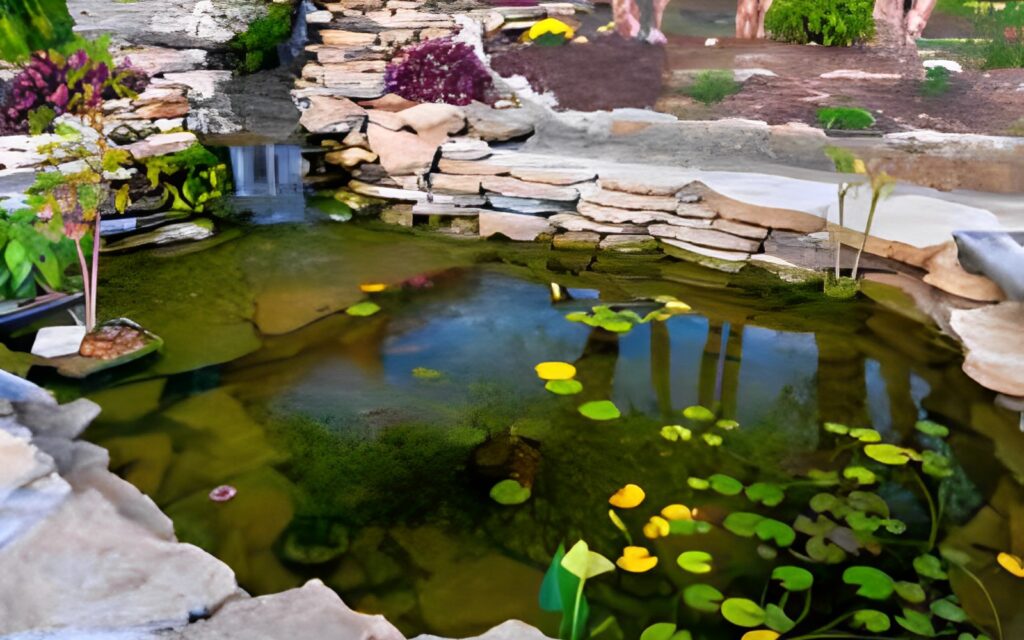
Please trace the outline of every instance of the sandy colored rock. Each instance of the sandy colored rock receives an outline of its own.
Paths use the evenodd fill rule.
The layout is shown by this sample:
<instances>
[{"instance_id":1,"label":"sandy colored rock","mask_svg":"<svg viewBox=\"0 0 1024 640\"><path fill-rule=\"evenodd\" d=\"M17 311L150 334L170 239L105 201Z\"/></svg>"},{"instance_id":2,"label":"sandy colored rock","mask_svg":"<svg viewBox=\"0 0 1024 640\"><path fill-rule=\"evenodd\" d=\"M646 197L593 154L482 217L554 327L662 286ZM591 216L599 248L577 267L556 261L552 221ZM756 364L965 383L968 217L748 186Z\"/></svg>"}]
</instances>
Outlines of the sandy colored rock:
<instances>
[{"instance_id":1,"label":"sandy colored rock","mask_svg":"<svg viewBox=\"0 0 1024 640\"><path fill-rule=\"evenodd\" d=\"M468 138L461 138L447 142L442 148L443 157L448 159L469 161L485 159L492 155L489 145L484 141Z\"/></svg>"},{"instance_id":2,"label":"sandy colored rock","mask_svg":"<svg viewBox=\"0 0 1024 640\"><path fill-rule=\"evenodd\" d=\"M164 155L185 150L198 141L194 133L188 132L178 132L174 133L157 134L129 145L125 147L137 161L156 156Z\"/></svg>"},{"instance_id":3,"label":"sandy colored rock","mask_svg":"<svg viewBox=\"0 0 1024 640\"><path fill-rule=\"evenodd\" d=\"M472 175L432 174L430 178L431 190L441 193L477 195L481 193L481 177Z\"/></svg>"},{"instance_id":4,"label":"sandy colored rock","mask_svg":"<svg viewBox=\"0 0 1024 640\"><path fill-rule=\"evenodd\" d=\"M377 35L373 33L364 33L342 30L333 29L320 31L320 35L323 43L330 46L345 47L368 45L375 43L377 39Z\"/></svg>"},{"instance_id":5,"label":"sandy colored rock","mask_svg":"<svg viewBox=\"0 0 1024 640\"><path fill-rule=\"evenodd\" d=\"M757 252L761 246L759 241L742 238L720 231L712 229L702 229L659 224L649 226L648 231L651 235L661 238L668 238L726 251L742 252L747 254Z\"/></svg>"},{"instance_id":6,"label":"sandy colored rock","mask_svg":"<svg viewBox=\"0 0 1024 640\"><path fill-rule=\"evenodd\" d=\"M584 195L583 199L588 202L608 207L646 211L654 211L675 212L679 205L678 201L675 197L655 196L648 196L616 191L611 191L604 188Z\"/></svg>"},{"instance_id":7,"label":"sandy colored rock","mask_svg":"<svg viewBox=\"0 0 1024 640\"><path fill-rule=\"evenodd\" d=\"M139 68L151 76L155 76L165 73L187 71L205 66L208 53L202 49L177 49L155 46L138 46L126 50L118 54L117 61L129 60L133 67Z\"/></svg>"},{"instance_id":8,"label":"sandy colored rock","mask_svg":"<svg viewBox=\"0 0 1024 640\"><path fill-rule=\"evenodd\" d=\"M426 172L432 164L439 145L424 141L418 134L402 131L393 131L378 125L371 123L367 130L368 139L372 150L379 155L381 164L389 174L398 175L417 175Z\"/></svg>"},{"instance_id":9,"label":"sandy colored rock","mask_svg":"<svg viewBox=\"0 0 1024 640\"><path fill-rule=\"evenodd\" d=\"M582 200L577 206L577 210L582 215L597 222L619 224L630 223L639 225L654 223L677 224L681 226L708 227L711 222L707 220L681 218L670 213L659 211L641 211L602 206Z\"/></svg>"},{"instance_id":10,"label":"sandy colored rock","mask_svg":"<svg viewBox=\"0 0 1024 640\"><path fill-rule=\"evenodd\" d=\"M381 44L389 46L403 46L415 40L416 36L416 31L412 29L397 29L393 30L382 31L379 35Z\"/></svg>"},{"instance_id":11,"label":"sandy colored rock","mask_svg":"<svg viewBox=\"0 0 1024 640\"><path fill-rule=\"evenodd\" d=\"M509 620L479 635L464 640L553 640L535 628L519 620ZM445 640L433 635L421 635L412 640Z\"/></svg>"},{"instance_id":12,"label":"sandy colored rock","mask_svg":"<svg viewBox=\"0 0 1024 640\"><path fill-rule=\"evenodd\" d=\"M575 188L527 182L510 177L494 176L483 176L482 181L482 186L485 191L496 193L503 196L529 198L561 202L575 202L579 197L579 191Z\"/></svg>"},{"instance_id":13,"label":"sandy colored rock","mask_svg":"<svg viewBox=\"0 0 1024 640\"><path fill-rule=\"evenodd\" d=\"M481 175L507 175L511 173L511 169L499 164L494 164L484 161L453 160L448 158L442 158L439 162L439 170L448 174Z\"/></svg>"},{"instance_id":14,"label":"sandy colored rock","mask_svg":"<svg viewBox=\"0 0 1024 640\"><path fill-rule=\"evenodd\" d=\"M510 171L513 177L529 182L542 183L560 186L568 186L592 181L596 179L596 173L586 170L570 170L520 168Z\"/></svg>"},{"instance_id":15,"label":"sandy colored rock","mask_svg":"<svg viewBox=\"0 0 1024 640\"><path fill-rule=\"evenodd\" d=\"M972 300L986 302L995 302L1005 300L1005 295L998 285L987 277L968 273L959 263L956 244L952 241L945 245L925 262L924 266L928 271L923 280L927 283L946 292ZM1024 336L1024 324L1020 331Z\"/></svg>"},{"instance_id":16,"label":"sandy colored rock","mask_svg":"<svg viewBox=\"0 0 1024 640\"><path fill-rule=\"evenodd\" d=\"M370 123L383 127L392 131L400 131L405 127L405 123L399 115L392 112L376 110L368 110L368 118Z\"/></svg>"},{"instance_id":17,"label":"sandy colored rock","mask_svg":"<svg viewBox=\"0 0 1024 640\"><path fill-rule=\"evenodd\" d=\"M696 182L689 189L702 197L702 204L686 206L697 207L704 205L724 218L767 228L810 233L824 230L827 222L822 218L811 214L785 209L758 206L738 201L720 194Z\"/></svg>"},{"instance_id":18,"label":"sandy colored rock","mask_svg":"<svg viewBox=\"0 0 1024 640\"><path fill-rule=\"evenodd\" d=\"M536 241L540 236L554 233L554 228L547 219L540 216L536 216L503 212L480 210L479 215L479 233L481 237L487 238L499 234L516 241Z\"/></svg>"},{"instance_id":19,"label":"sandy colored rock","mask_svg":"<svg viewBox=\"0 0 1024 640\"><path fill-rule=\"evenodd\" d=\"M987 388L1007 395L1024 397L1024 379L1021 375L1024 367L1024 302L1004 302L972 310L953 310L951 317L951 325L962 341L967 352L963 369L969 376Z\"/></svg>"},{"instance_id":20,"label":"sandy colored rock","mask_svg":"<svg viewBox=\"0 0 1024 640\"><path fill-rule=\"evenodd\" d=\"M340 151L330 152L325 155L325 161L330 164L339 165L346 168L352 168L364 163L373 162L378 159L377 153L358 147L351 147Z\"/></svg>"},{"instance_id":21,"label":"sandy colored rock","mask_svg":"<svg viewBox=\"0 0 1024 640\"><path fill-rule=\"evenodd\" d=\"M360 101L359 104L366 108L380 111L399 112L419 104L392 93L389 93L379 98L371 100Z\"/></svg>"},{"instance_id":22,"label":"sandy colored rock","mask_svg":"<svg viewBox=\"0 0 1024 640\"><path fill-rule=\"evenodd\" d=\"M641 195L660 196L674 196L688 184L691 180L674 177L653 176L649 178L639 178L632 176L601 176L600 185L605 189Z\"/></svg>"},{"instance_id":23,"label":"sandy colored rock","mask_svg":"<svg viewBox=\"0 0 1024 640\"><path fill-rule=\"evenodd\" d=\"M623 224L598 223L578 215L567 213L561 213L550 217L548 221L556 226L567 231L585 231L600 234L621 234L638 235L646 233L644 226Z\"/></svg>"},{"instance_id":24,"label":"sandy colored rock","mask_svg":"<svg viewBox=\"0 0 1024 640\"><path fill-rule=\"evenodd\" d=\"M450 135L457 133L465 127L465 118L460 108L452 105L436 103L423 103L398 112L397 116L409 127L422 136L442 142Z\"/></svg>"},{"instance_id":25,"label":"sandy colored rock","mask_svg":"<svg viewBox=\"0 0 1024 640\"><path fill-rule=\"evenodd\" d=\"M752 225L723 218L715 219L711 224L712 228L735 235L756 240L763 240L768 234L769 230L763 227Z\"/></svg>"},{"instance_id":26,"label":"sandy colored rock","mask_svg":"<svg viewBox=\"0 0 1024 640\"><path fill-rule=\"evenodd\" d=\"M534 114L525 107L504 109L496 109L486 104L475 101L463 108L469 125L470 134L489 141L505 141L530 135L534 130Z\"/></svg>"},{"instance_id":27,"label":"sandy colored rock","mask_svg":"<svg viewBox=\"0 0 1024 640\"><path fill-rule=\"evenodd\" d=\"M365 110L346 98L340 97L313 96L309 99L309 107L303 111L299 121L304 128L311 133L342 133L361 128L363 120L367 117Z\"/></svg>"}]
</instances>

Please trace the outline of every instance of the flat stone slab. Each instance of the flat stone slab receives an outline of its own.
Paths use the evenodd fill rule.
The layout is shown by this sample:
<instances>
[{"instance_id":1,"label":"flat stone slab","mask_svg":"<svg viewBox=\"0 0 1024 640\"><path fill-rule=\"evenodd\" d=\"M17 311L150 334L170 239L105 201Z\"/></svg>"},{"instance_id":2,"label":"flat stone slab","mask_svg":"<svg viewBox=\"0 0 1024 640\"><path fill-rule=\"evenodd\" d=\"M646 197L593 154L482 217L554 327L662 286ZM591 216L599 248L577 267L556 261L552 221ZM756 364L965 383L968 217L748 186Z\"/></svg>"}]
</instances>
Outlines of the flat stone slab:
<instances>
[{"instance_id":1,"label":"flat stone slab","mask_svg":"<svg viewBox=\"0 0 1024 640\"><path fill-rule=\"evenodd\" d=\"M567 186L594 181L597 177L595 172L582 169L578 170L570 170L517 168L510 171L513 177L529 182L550 184L560 186Z\"/></svg>"},{"instance_id":2,"label":"flat stone slab","mask_svg":"<svg viewBox=\"0 0 1024 640\"><path fill-rule=\"evenodd\" d=\"M712 249L684 241L667 238L659 238L663 248L669 255L685 260L695 262L714 268L719 268L725 266L723 270L734 272L742 268L751 256L747 253ZM726 266L718 263L723 263L732 263Z\"/></svg>"},{"instance_id":3,"label":"flat stone slab","mask_svg":"<svg viewBox=\"0 0 1024 640\"><path fill-rule=\"evenodd\" d=\"M602 240L599 245L599 249L622 253L646 253L657 252L659 247L657 240L650 235L642 234L630 235L632 234L624 234L620 235L609 235Z\"/></svg>"},{"instance_id":4,"label":"flat stone slab","mask_svg":"<svg viewBox=\"0 0 1024 640\"><path fill-rule=\"evenodd\" d=\"M532 134L534 130L535 115L527 108L496 109L486 104L475 101L462 108L468 120L471 133L479 137L483 140L494 141L505 141L526 136Z\"/></svg>"},{"instance_id":5,"label":"flat stone slab","mask_svg":"<svg viewBox=\"0 0 1024 640\"><path fill-rule=\"evenodd\" d=\"M320 31L320 35L322 42L326 45L337 47L366 46L373 44L377 41L377 34L373 33L367 33L333 29Z\"/></svg>"},{"instance_id":6,"label":"flat stone slab","mask_svg":"<svg viewBox=\"0 0 1024 640\"><path fill-rule=\"evenodd\" d=\"M511 177L493 176L484 176L481 181L482 188L486 191L509 197L516 197L574 203L579 199L579 191L575 188L528 182Z\"/></svg>"},{"instance_id":7,"label":"flat stone slab","mask_svg":"<svg viewBox=\"0 0 1024 640\"><path fill-rule=\"evenodd\" d=\"M430 177L431 190L436 192L454 194L477 195L481 194L481 176L474 175L432 174Z\"/></svg>"},{"instance_id":8,"label":"flat stone slab","mask_svg":"<svg viewBox=\"0 0 1024 640\"><path fill-rule=\"evenodd\" d=\"M551 201L536 199L504 196L491 193L486 196L487 202L495 209L535 215L556 213L563 212L566 208L566 202Z\"/></svg>"},{"instance_id":9,"label":"flat stone slab","mask_svg":"<svg viewBox=\"0 0 1024 640\"><path fill-rule=\"evenodd\" d=\"M492 154L490 147L485 141L466 138L461 138L444 143L441 148L443 158L447 159L471 161L484 159L490 157Z\"/></svg>"},{"instance_id":10,"label":"flat stone slab","mask_svg":"<svg viewBox=\"0 0 1024 640\"><path fill-rule=\"evenodd\" d=\"M762 227L739 222L722 218L714 220L711 224L711 228L738 236L755 240L762 240L769 234L769 229Z\"/></svg>"},{"instance_id":11,"label":"flat stone slab","mask_svg":"<svg viewBox=\"0 0 1024 640\"><path fill-rule=\"evenodd\" d=\"M598 223L578 215L567 213L561 213L550 217L549 221L556 226L567 231L586 231L601 234L620 234L641 235L646 233L645 227L639 225Z\"/></svg>"},{"instance_id":12,"label":"flat stone slab","mask_svg":"<svg viewBox=\"0 0 1024 640\"><path fill-rule=\"evenodd\" d=\"M554 228L545 217L484 210L480 210L479 217L479 236L486 238L500 234L517 241L536 241L540 236L554 233Z\"/></svg>"},{"instance_id":13,"label":"flat stone slab","mask_svg":"<svg viewBox=\"0 0 1024 640\"><path fill-rule=\"evenodd\" d=\"M299 122L308 132L321 134L334 133L345 133L352 130L361 128L363 121L367 118L366 110L344 97L314 96L308 98L309 107L302 112Z\"/></svg>"},{"instance_id":14,"label":"flat stone slab","mask_svg":"<svg viewBox=\"0 0 1024 640\"><path fill-rule=\"evenodd\" d=\"M137 160L183 151L199 141L193 132L187 132L156 134L125 147L132 155Z\"/></svg>"},{"instance_id":15,"label":"flat stone slab","mask_svg":"<svg viewBox=\"0 0 1024 640\"><path fill-rule=\"evenodd\" d=\"M1024 367L1024 302L1004 302L971 310L953 310L951 316L951 327L961 337L967 353L963 366L965 373L985 387L1010 396L1024 397L1024 377L1020 376Z\"/></svg>"},{"instance_id":16,"label":"flat stone slab","mask_svg":"<svg viewBox=\"0 0 1024 640\"><path fill-rule=\"evenodd\" d=\"M700 229L659 224L649 226L648 231L651 235L661 238L668 238L725 251L739 252L748 254L758 252L761 242L736 236L712 229Z\"/></svg>"},{"instance_id":17,"label":"flat stone slab","mask_svg":"<svg viewBox=\"0 0 1024 640\"><path fill-rule=\"evenodd\" d=\"M508 167L483 161L455 160L448 158L442 158L439 162L439 168L443 173L450 174L479 175L509 175L512 170Z\"/></svg>"},{"instance_id":18,"label":"flat stone slab","mask_svg":"<svg viewBox=\"0 0 1024 640\"><path fill-rule=\"evenodd\" d=\"M609 189L600 189L584 195L583 199L588 202L609 207L647 211L663 211L672 213L676 212L680 203L675 197L655 196L648 196L608 190Z\"/></svg>"},{"instance_id":19,"label":"flat stone slab","mask_svg":"<svg viewBox=\"0 0 1024 640\"><path fill-rule=\"evenodd\" d=\"M602 176L600 182L602 188L614 191L643 195L669 197L674 196L688 185L692 181L686 178L670 177L660 177L656 175L651 178L642 178L622 176Z\"/></svg>"},{"instance_id":20,"label":"flat stone slab","mask_svg":"<svg viewBox=\"0 0 1024 640\"><path fill-rule=\"evenodd\" d=\"M618 224L630 223L640 225L655 223L676 224L680 226L709 227L711 223L710 220L701 219L683 218L663 211L643 211L601 206L587 201L581 201L577 206L578 213L596 222Z\"/></svg>"}]
</instances>

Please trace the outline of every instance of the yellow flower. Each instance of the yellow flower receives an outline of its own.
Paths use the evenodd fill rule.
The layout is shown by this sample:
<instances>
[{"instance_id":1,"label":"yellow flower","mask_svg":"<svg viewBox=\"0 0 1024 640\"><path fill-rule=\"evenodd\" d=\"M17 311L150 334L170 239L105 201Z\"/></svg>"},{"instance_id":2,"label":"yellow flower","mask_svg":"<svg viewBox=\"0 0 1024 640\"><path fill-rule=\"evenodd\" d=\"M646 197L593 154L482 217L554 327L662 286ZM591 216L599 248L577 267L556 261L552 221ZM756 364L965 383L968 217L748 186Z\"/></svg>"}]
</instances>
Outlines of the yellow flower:
<instances>
[{"instance_id":1,"label":"yellow flower","mask_svg":"<svg viewBox=\"0 0 1024 640\"><path fill-rule=\"evenodd\" d=\"M685 520L693 520L693 514L689 508L681 504L671 504L662 509L661 514L664 518L670 521Z\"/></svg>"},{"instance_id":2,"label":"yellow flower","mask_svg":"<svg viewBox=\"0 0 1024 640\"><path fill-rule=\"evenodd\" d=\"M384 291L388 285L381 283L369 283L360 285L360 290L365 293L375 293Z\"/></svg>"},{"instance_id":3,"label":"yellow flower","mask_svg":"<svg viewBox=\"0 0 1024 640\"><path fill-rule=\"evenodd\" d=\"M616 565L627 572L638 573L644 573L654 568L658 563L658 558L650 555L649 551L645 547L629 546L624 548L622 556L616 560Z\"/></svg>"},{"instance_id":4,"label":"yellow flower","mask_svg":"<svg viewBox=\"0 0 1024 640\"><path fill-rule=\"evenodd\" d=\"M1024 578L1024 561L1022 561L1021 557L1004 552L1000 552L997 557L997 561L1001 567L1016 577L1020 578Z\"/></svg>"},{"instance_id":5,"label":"yellow flower","mask_svg":"<svg viewBox=\"0 0 1024 640\"><path fill-rule=\"evenodd\" d=\"M761 629L749 631L743 635L741 640L775 640L780 637L780 634L774 631L767 629Z\"/></svg>"},{"instance_id":6,"label":"yellow flower","mask_svg":"<svg viewBox=\"0 0 1024 640\"><path fill-rule=\"evenodd\" d=\"M867 175L867 168L863 160L859 159L855 159L853 167L855 173L863 175Z\"/></svg>"},{"instance_id":7,"label":"yellow flower","mask_svg":"<svg viewBox=\"0 0 1024 640\"><path fill-rule=\"evenodd\" d=\"M561 35L570 41L574 36L574 30L567 24L559 20L552 18L546 18L535 23L530 29L527 35L528 39L534 40L546 34Z\"/></svg>"},{"instance_id":8,"label":"yellow flower","mask_svg":"<svg viewBox=\"0 0 1024 640\"><path fill-rule=\"evenodd\" d=\"M644 535L650 539L654 539L666 536L669 534L670 528L669 522L665 519L659 516L653 516L643 528Z\"/></svg>"},{"instance_id":9,"label":"yellow flower","mask_svg":"<svg viewBox=\"0 0 1024 640\"><path fill-rule=\"evenodd\" d=\"M544 380L568 380L573 378L576 374L576 369L573 365L562 362L543 362L534 367L538 377Z\"/></svg>"},{"instance_id":10,"label":"yellow flower","mask_svg":"<svg viewBox=\"0 0 1024 640\"><path fill-rule=\"evenodd\" d=\"M609 503L613 506L624 509L629 509L634 508L641 504L645 498L645 492L638 486L634 484L627 484L609 498Z\"/></svg>"},{"instance_id":11,"label":"yellow flower","mask_svg":"<svg viewBox=\"0 0 1024 640\"><path fill-rule=\"evenodd\" d=\"M670 301L665 304L665 309L678 313L688 312L693 309L687 304L677 300L673 300L675 301Z\"/></svg>"}]
</instances>

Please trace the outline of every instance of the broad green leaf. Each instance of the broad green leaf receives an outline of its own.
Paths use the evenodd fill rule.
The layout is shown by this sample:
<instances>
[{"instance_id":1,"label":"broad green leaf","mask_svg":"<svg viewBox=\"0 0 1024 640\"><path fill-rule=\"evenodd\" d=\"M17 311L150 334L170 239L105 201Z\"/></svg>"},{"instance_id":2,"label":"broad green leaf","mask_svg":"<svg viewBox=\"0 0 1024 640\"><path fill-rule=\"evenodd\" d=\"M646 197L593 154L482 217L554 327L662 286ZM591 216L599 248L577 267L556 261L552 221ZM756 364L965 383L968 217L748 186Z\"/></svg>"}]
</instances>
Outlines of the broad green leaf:
<instances>
[{"instance_id":1,"label":"broad green leaf","mask_svg":"<svg viewBox=\"0 0 1024 640\"><path fill-rule=\"evenodd\" d=\"M947 478L953 476L954 472L951 461L946 456L930 450L925 450L922 454L922 469L924 473L933 477L940 478Z\"/></svg>"},{"instance_id":2,"label":"broad green leaf","mask_svg":"<svg viewBox=\"0 0 1024 640\"><path fill-rule=\"evenodd\" d=\"M714 474L708 478L708 480L712 489L720 494L728 496L734 496L739 494L743 489L743 485L736 479L724 474Z\"/></svg>"},{"instance_id":3,"label":"broad green leaf","mask_svg":"<svg viewBox=\"0 0 1024 640\"><path fill-rule=\"evenodd\" d=\"M348 307L345 312L350 316L363 317L374 315L381 310L380 306L373 302L369 301L364 301Z\"/></svg>"},{"instance_id":4,"label":"broad green leaf","mask_svg":"<svg viewBox=\"0 0 1024 640\"><path fill-rule=\"evenodd\" d=\"M845 506L840 498L828 493L819 493L812 497L809 503L810 508L816 512L821 513L826 511L831 512L837 515L842 511Z\"/></svg>"},{"instance_id":5,"label":"broad green leaf","mask_svg":"<svg viewBox=\"0 0 1024 640\"><path fill-rule=\"evenodd\" d=\"M796 538L796 532L788 525L775 519L765 518L758 523L755 528L756 535L763 541L772 541L778 546L782 548L788 547L793 544Z\"/></svg>"},{"instance_id":6,"label":"broad green leaf","mask_svg":"<svg viewBox=\"0 0 1024 640\"><path fill-rule=\"evenodd\" d=\"M713 412L705 407L698 405L694 405L685 408L682 413L688 419L703 422L709 422L715 420L715 416Z\"/></svg>"},{"instance_id":7,"label":"broad green leaf","mask_svg":"<svg viewBox=\"0 0 1024 640\"><path fill-rule=\"evenodd\" d=\"M611 401L605 400L593 401L585 403L578 408L579 413L588 418L597 421L607 421L616 419L622 416L620 411Z\"/></svg>"},{"instance_id":8,"label":"broad green leaf","mask_svg":"<svg viewBox=\"0 0 1024 640\"><path fill-rule=\"evenodd\" d=\"M656 623L646 628L640 636L640 640L671 640L677 629L677 625L673 623Z\"/></svg>"},{"instance_id":9,"label":"broad green leaf","mask_svg":"<svg viewBox=\"0 0 1024 640\"><path fill-rule=\"evenodd\" d=\"M801 513L794 522L794 529L801 533L811 536L826 535L835 529L838 525L826 516L818 515L816 521L812 521Z\"/></svg>"},{"instance_id":10,"label":"broad green leaf","mask_svg":"<svg viewBox=\"0 0 1024 640\"><path fill-rule=\"evenodd\" d=\"M612 562L603 556L590 550L586 542L580 540L566 553L561 562L561 566L578 578L585 580L615 570Z\"/></svg>"},{"instance_id":11,"label":"broad green leaf","mask_svg":"<svg viewBox=\"0 0 1024 640\"><path fill-rule=\"evenodd\" d=\"M683 601L689 607L696 610L706 612L714 612L718 611L720 604L724 599L724 595L714 587L706 584L694 584L685 588L683 592Z\"/></svg>"},{"instance_id":12,"label":"broad green leaf","mask_svg":"<svg viewBox=\"0 0 1024 640\"><path fill-rule=\"evenodd\" d=\"M929 616L914 610L903 608L903 616L896 616L896 620L899 625L908 631L917 635L927 637L934 637L936 634Z\"/></svg>"},{"instance_id":13,"label":"broad green leaf","mask_svg":"<svg viewBox=\"0 0 1024 640\"><path fill-rule=\"evenodd\" d=\"M661 437L671 442L680 441L689 441L692 437L692 432L691 430L679 425L669 425L661 428L660 433Z\"/></svg>"},{"instance_id":14,"label":"broad green leaf","mask_svg":"<svg viewBox=\"0 0 1024 640\"><path fill-rule=\"evenodd\" d=\"M894 466L904 465L913 460L920 460L920 455L914 450L890 444L870 444L864 447L864 453L874 460L883 464Z\"/></svg>"},{"instance_id":15,"label":"broad green leaf","mask_svg":"<svg viewBox=\"0 0 1024 640\"><path fill-rule=\"evenodd\" d=\"M28 258L28 255L24 245L17 240L11 239L8 243L5 250L4 255L5 262L11 273L11 279L12 289L18 288L30 274L32 269L32 264Z\"/></svg>"},{"instance_id":16,"label":"broad green leaf","mask_svg":"<svg viewBox=\"0 0 1024 640\"><path fill-rule=\"evenodd\" d=\"M721 429L728 431L733 430L739 427L741 425L736 420L728 419L721 419L716 421L715 426Z\"/></svg>"},{"instance_id":17,"label":"broad green leaf","mask_svg":"<svg viewBox=\"0 0 1024 640\"><path fill-rule=\"evenodd\" d=\"M955 596L949 596L949 597L938 600L931 603L929 608L934 615L949 622L958 623L967 622L968 616L955 600Z\"/></svg>"},{"instance_id":18,"label":"broad green leaf","mask_svg":"<svg viewBox=\"0 0 1024 640\"><path fill-rule=\"evenodd\" d=\"M864 443L874 443L881 442L881 434L876 430L868 428L854 428L849 433L850 436Z\"/></svg>"},{"instance_id":19,"label":"broad green leaf","mask_svg":"<svg viewBox=\"0 0 1024 640\"><path fill-rule=\"evenodd\" d=\"M696 574L702 574L709 573L712 569L711 563L713 559L710 553L700 551L686 551L679 555L677 559L677 564L686 571Z\"/></svg>"},{"instance_id":20,"label":"broad green leaf","mask_svg":"<svg viewBox=\"0 0 1024 640\"><path fill-rule=\"evenodd\" d=\"M531 492L530 488L524 486L514 479L505 479L495 484L490 491L490 497L497 503L508 506L518 505L527 501L531 497Z\"/></svg>"},{"instance_id":21,"label":"broad green leaf","mask_svg":"<svg viewBox=\"0 0 1024 640\"><path fill-rule=\"evenodd\" d=\"M881 611L870 609L865 609L856 612L853 617L852 626L855 628L864 628L874 633L882 633L888 631L892 625L889 616Z\"/></svg>"},{"instance_id":22,"label":"broad green leaf","mask_svg":"<svg viewBox=\"0 0 1024 640\"><path fill-rule=\"evenodd\" d=\"M778 485L771 483L761 482L757 482L748 486L745 490L745 495L753 502L762 504L771 507L776 506L784 500L785 494L782 488Z\"/></svg>"},{"instance_id":23,"label":"broad green leaf","mask_svg":"<svg viewBox=\"0 0 1024 640\"><path fill-rule=\"evenodd\" d=\"M765 608L765 617L764 624L771 629L779 633L786 633L795 627L796 623L786 615L785 611L780 607L774 604L768 604Z\"/></svg>"},{"instance_id":24,"label":"broad green leaf","mask_svg":"<svg viewBox=\"0 0 1024 640\"><path fill-rule=\"evenodd\" d=\"M915 423L915 429L924 434L935 437L944 438L949 435L949 429L941 424L928 420L923 420Z\"/></svg>"},{"instance_id":25,"label":"broad green leaf","mask_svg":"<svg viewBox=\"0 0 1024 640\"><path fill-rule=\"evenodd\" d=\"M57 257L49 247L40 247L33 251L31 258L32 263L34 264L48 286L52 289L59 289L62 277L61 269Z\"/></svg>"},{"instance_id":26,"label":"broad green leaf","mask_svg":"<svg viewBox=\"0 0 1024 640\"><path fill-rule=\"evenodd\" d=\"M846 569L843 574L843 580L846 584L858 586L857 595L879 601L888 599L894 591L894 582L888 574L876 568L867 566L853 566Z\"/></svg>"},{"instance_id":27,"label":"broad green leaf","mask_svg":"<svg viewBox=\"0 0 1024 640\"><path fill-rule=\"evenodd\" d=\"M790 565L783 565L774 568L771 575L772 579L779 580L782 587L788 591L796 592L805 591L811 587L814 581L813 574L804 568Z\"/></svg>"},{"instance_id":28,"label":"broad green leaf","mask_svg":"<svg viewBox=\"0 0 1024 640\"><path fill-rule=\"evenodd\" d=\"M825 422L823 426L827 432L839 435L845 435L849 433L850 429L845 425L837 423L829 422Z\"/></svg>"},{"instance_id":29,"label":"broad green leaf","mask_svg":"<svg viewBox=\"0 0 1024 640\"><path fill-rule=\"evenodd\" d=\"M709 481L705 479L696 477L690 477L687 479L687 483L690 488L697 490L705 490L709 489L711 485Z\"/></svg>"},{"instance_id":30,"label":"broad green leaf","mask_svg":"<svg viewBox=\"0 0 1024 640\"><path fill-rule=\"evenodd\" d=\"M912 604L919 604L924 602L927 597L923 588L920 584L906 581L898 581L894 584L894 588L899 597Z\"/></svg>"},{"instance_id":31,"label":"broad green leaf","mask_svg":"<svg viewBox=\"0 0 1024 640\"><path fill-rule=\"evenodd\" d=\"M867 485L874 484L877 480L877 476L870 470L862 466L848 466L843 471L844 478L856 480L859 485Z\"/></svg>"},{"instance_id":32,"label":"broad green leaf","mask_svg":"<svg viewBox=\"0 0 1024 640\"><path fill-rule=\"evenodd\" d=\"M847 501L850 507L868 513L873 513L886 518L890 517L890 512L887 502L877 494L864 491L852 491L847 497Z\"/></svg>"},{"instance_id":33,"label":"broad green leaf","mask_svg":"<svg viewBox=\"0 0 1024 640\"><path fill-rule=\"evenodd\" d=\"M766 618L766 612L756 603L748 599L740 598L729 598L722 603L721 608L721 613L726 620L737 626L748 628L756 627L764 623Z\"/></svg>"},{"instance_id":34,"label":"broad green leaf","mask_svg":"<svg viewBox=\"0 0 1024 640\"><path fill-rule=\"evenodd\" d=\"M935 580L944 580L948 579L948 575L942 567L942 561L937 557L930 554L924 554L916 557L913 561L913 566L915 570L919 575Z\"/></svg>"},{"instance_id":35,"label":"broad green leaf","mask_svg":"<svg viewBox=\"0 0 1024 640\"><path fill-rule=\"evenodd\" d=\"M574 395L579 393L583 390L583 386L579 381L570 379L571 380L549 380L545 385L545 389L552 393L559 395Z\"/></svg>"},{"instance_id":36,"label":"broad green leaf","mask_svg":"<svg viewBox=\"0 0 1024 640\"><path fill-rule=\"evenodd\" d=\"M756 513L744 512L733 512L726 516L722 524L725 529L736 535L749 538L755 535L758 524L764 520L764 517Z\"/></svg>"},{"instance_id":37,"label":"broad green leaf","mask_svg":"<svg viewBox=\"0 0 1024 640\"><path fill-rule=\"evenodd\" d=\"M563 610L563 605L558 584L558 575L561 570L561 561L565 554L564 545L559 545L546 572L540 588L539 599L539 605L542 610L550 612L559 612Z\"/></svg>"}]
</instances>

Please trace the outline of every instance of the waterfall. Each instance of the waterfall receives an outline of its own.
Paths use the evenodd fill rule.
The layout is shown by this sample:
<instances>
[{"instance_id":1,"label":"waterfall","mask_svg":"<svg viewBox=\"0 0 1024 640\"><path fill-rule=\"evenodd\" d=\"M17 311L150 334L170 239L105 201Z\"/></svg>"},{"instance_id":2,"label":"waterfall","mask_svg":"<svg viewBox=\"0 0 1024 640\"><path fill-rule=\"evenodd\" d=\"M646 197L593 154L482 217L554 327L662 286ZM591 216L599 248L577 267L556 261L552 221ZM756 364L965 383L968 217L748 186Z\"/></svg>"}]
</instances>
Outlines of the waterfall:
<instances>
[{"instance_id":1,"label":"waterfall","mask_svg":"<svg viewBox=\"0 0 1024 640\"><path fill-rule=\"evenodd\" d=\"M260 224L301 221L305 219L305 206L302 177L302 159L299 145L267 144L250 146L237 146L229 148L235 191L235 203L238 208L252 213L254 221Z\"/></svg>"}]
</instances>

